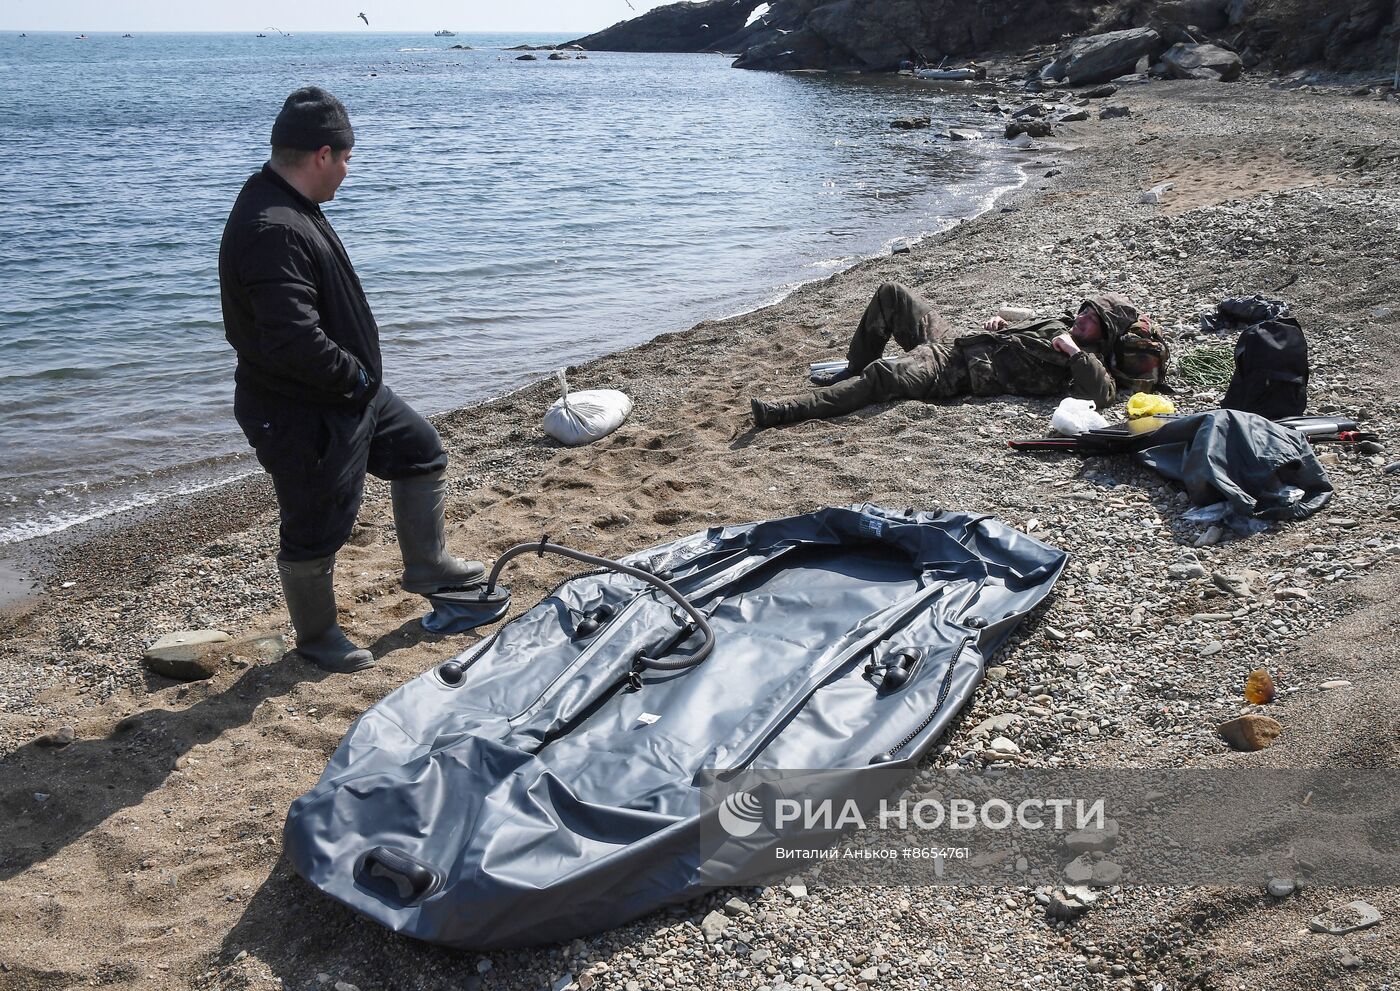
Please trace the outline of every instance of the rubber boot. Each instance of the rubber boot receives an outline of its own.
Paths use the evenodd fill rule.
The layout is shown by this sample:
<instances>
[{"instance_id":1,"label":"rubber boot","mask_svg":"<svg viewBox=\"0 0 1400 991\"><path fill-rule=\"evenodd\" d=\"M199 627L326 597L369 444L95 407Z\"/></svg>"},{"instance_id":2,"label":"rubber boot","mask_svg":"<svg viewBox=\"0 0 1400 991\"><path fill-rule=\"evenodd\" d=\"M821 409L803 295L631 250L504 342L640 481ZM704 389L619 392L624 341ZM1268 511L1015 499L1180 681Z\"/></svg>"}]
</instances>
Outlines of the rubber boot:
<instances>
[{"instance_id":1,"label":"rubber boot","mask_svg":"<svg viewBox=\"0 0 1400 991\"><path fill-rule=\"evenodd\" d=\"M445 471L393 481L391 487L393 514L404 567L401 585L407 591L422 595L480 585L485 580L485 568L481 562L457 559L446 552L444 515L446 496Z\"/></svg>"},{"instance_id":2,"label":"rubber boot","mask_svg":"<svg viewBox=\"0 0 1400 991\"><path fill-rule=\"evenodd\" d=\"M285 598L297 641L296 652L321 669L337 673L349 673L372 667L376 661L370 651L356 647L345 635L338 625L333 580L335 557L328 557L310 561L286 561L279 558L278 568Z\"/></svg>"},{"instance_id":3,"label":"rubber boot","mask_svg":"<svg viewBox=\"0 0 1400 991\"><path fill-rule=\"evenodd\" d=\"M751 402L751 412L755 431L761 430L793 422L795 404L787 402L765 403L755 398Z\"/></svg>"},{"instance_id":4,"label":"rubber boot","mask_svg":"<svg viewBox=\"0 0 1400 991\"><path fill-rule=\"evenodd\" d=\"M811 382L817 387L826 387L840 383L859 374L848 367L832 372L824 372L814 373L809 376Z\"/></svg>"}]
</instances>

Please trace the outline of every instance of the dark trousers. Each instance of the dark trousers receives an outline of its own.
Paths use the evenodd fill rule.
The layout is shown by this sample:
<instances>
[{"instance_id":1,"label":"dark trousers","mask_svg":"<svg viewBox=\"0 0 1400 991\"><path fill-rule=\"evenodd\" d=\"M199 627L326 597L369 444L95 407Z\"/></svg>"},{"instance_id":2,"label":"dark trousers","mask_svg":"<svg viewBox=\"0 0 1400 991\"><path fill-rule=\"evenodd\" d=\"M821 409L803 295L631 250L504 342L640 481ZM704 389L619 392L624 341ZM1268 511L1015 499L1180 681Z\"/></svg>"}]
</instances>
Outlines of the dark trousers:
<instances>
[{"instance_id":1,"label":"dark trousers","mask_svg":"<svg viewBox=\"0 0 1400 991\"><path fill-rule=\"evenodd\" d=\"M313 560L335 554L350 536L361 503L366 472L389 481L438 472L446 467L447 457L436 429L385 386L362 411L307 404L240 385L235 392L235 415L261 465L272 478L279 506L281 558L291 561Z\"/></svg>"},{"instance_id":2,"label":"dark trousers","mask_svg":"<svg viewBox=\"0 0 1400 991\"><path fill-rule=\"evenodd\" d=\"M848 349L848 367L854 376L834 385L814 390L810 395L794 401L792 421L840 416L872 404L897 399L937 399L966 392L966 370L952 346L950 328L931 304L909 289L896 283L882 283L865 310ZM883 358L884 350L892 339L907 353L896 358Z\"/></svg>"}]
</instances>

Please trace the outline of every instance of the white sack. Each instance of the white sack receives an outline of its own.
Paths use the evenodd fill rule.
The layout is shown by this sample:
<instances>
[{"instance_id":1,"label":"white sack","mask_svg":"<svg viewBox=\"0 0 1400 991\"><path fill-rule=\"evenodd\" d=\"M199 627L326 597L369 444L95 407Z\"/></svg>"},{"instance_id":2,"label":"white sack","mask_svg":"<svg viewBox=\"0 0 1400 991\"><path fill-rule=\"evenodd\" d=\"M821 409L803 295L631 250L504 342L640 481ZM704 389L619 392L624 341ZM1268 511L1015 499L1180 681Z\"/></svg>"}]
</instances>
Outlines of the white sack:
<instances>
[{"instance_id":1,"label":"white sack","mask_svg":"<svg viewBox=\"0 0 1400 991\"><path fill-rule=\"evenodd\" d=\"M1076 436L1089 430L1106 427L1108 422L1096 411L1094 401L1071 398L1064 398L1052 416L1051 429L1064 436Z\"/></svg>"},{"instance_id":2,"label":"white sack","mask_svg":"<svg viewBox=\"0 0 1400 991\"><path fill-rule=\"evenodd\" d=\"M563 395L551 407L543 419L543 428L547 434L568 446L579 446L593 442L613 432L626 420L634 405L628 395L616 390L589 390L570 394L563 369L556 374Z\"/></svg>"}]
</instances>

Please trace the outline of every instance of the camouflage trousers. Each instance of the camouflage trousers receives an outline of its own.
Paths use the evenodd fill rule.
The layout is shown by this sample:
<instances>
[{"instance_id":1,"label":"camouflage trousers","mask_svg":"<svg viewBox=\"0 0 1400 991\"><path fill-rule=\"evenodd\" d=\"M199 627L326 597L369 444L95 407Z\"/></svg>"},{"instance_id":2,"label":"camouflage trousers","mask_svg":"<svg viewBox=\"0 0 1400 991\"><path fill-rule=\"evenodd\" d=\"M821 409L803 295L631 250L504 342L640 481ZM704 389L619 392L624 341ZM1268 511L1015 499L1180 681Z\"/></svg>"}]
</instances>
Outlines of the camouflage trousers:
<instances>
[{"instance_id":1,"label":"camouflage trousers","mask_svg":"<svg viewBox=\"0 0 1400 991\"><path fill-rule=\"evenodd\" d=\"M952 334L947 323L927 301L902 285L887 283L879 287L863 315L848 350L848 369L857 374L832 386L816 389L808 396L792 401L786 418L789 422L846 415L871 404L901 399L935 400L966 394L970 391L968 369L961 352L952 346ZM883 358L884 350L892 339L907 353L897 357Z\"/></svg>"}]
</instances>

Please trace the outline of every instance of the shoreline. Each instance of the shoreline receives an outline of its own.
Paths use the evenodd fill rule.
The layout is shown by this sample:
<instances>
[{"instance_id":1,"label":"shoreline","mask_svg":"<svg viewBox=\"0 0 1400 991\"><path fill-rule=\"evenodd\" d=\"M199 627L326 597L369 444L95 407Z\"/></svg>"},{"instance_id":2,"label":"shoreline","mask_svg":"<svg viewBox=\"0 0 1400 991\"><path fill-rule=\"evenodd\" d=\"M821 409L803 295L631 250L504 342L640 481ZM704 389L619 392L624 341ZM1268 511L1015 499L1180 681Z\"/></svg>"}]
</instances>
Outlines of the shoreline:
<instances>
[{"instance_id":1,"label":"shoreline","mask_svg":"<svg viewBox=\"0 0 1400 991\"><path fill-rule=\"evenodd\" d=\"M880 256L800 287L780 304L654 339L580 367L574 388L623 387L637 404L621 430L595 445L568 450L540 440L534 423L554 396L548 382L436 419L450 454L449 545L485 558L540 534L611 557L716 525L858 502L985 511L1070 553L1069 566L1047 607L1014 636L927 762L932 769L993 767L992 736L1014 740L1022 767L1280 768L1400 766L1391 701L1399 691L1400 474L1388 473L1400 434L1393 320L1379 314L1400 298L1400 210L1400 106L1334 92L1277 91L1255 84L1154 83L1116 96L1132 116L1066 127L1067 148L1032 155L1028 181L982 214L897 255ZM124 526L54 559L53 581L74 583L0 622L0 738L8 819L0 831L0 887L16 911L0 935L0 964L23 986L111 985L160 991L271 991L344 982L361 987L517 991L547 987L769 988L820 974L826 986L1025 988L1269 987L1309 991L1330 977L1376 985L1400 970L1400 884L1350 890L1311 884L1282 900L1254 888L1109 886L1075 923L1046 918L1047 893L1022 882L1010 866L998 887L890 888L730 889L568 945L480 954L446 952L397 938L307 888L280 859L280 824L288 804L312 786L352 720L406 680L481 640L422 632L423 600L398 590L397 548L384 485L374 482L336 571L343 627L376 654L377 666L356 676L323 677L292 659L230 659L207 681L179 685L143 671L140 651L164 631L213 625L237 637L288 632L276 587L274 510L257 479L171 515ZM901 402L755 434L747 430L748 396L775 398L803 391L807 363L843 347L872 290L884 280L913 284L958 325L972 325L1004 301L1051 307L1100 285L1126 291L1186 349L1194 316L1227 294L1285 295L1307 331L1314 365L1310 408L1354 414L1386 441L1382 455L1334 445L1323 454L1337 493L1328 509L1307 520L1197 546L1205 526L1184 521L1185 496L1127 459L1012 454L1004 442L1044 431L1056 401L993 396L944 405ZM1250 754L1227 749L1215 726L1243 712L1242 682L1259 665L1273 670L1281 693L1263 710L1284 727L1273 747ZM1383 912L1382 926L1344 939L1309 934L1308 918L1360 897ZM557 563L522 556L507 579L520 606L536 603L562 576ZM721 940L706 940L700 924L733 897L744 903ZM1178 409L1209 408L1219 394L1183 389ZM1141 203L1140 192L1169 180L1177 186L1159 205ZM36 739L70 726L76 741L52 750Z\"/></svg>"},{"instance_id":2,"label":"shoreline","mask_svg":"<svg viewBox=\"0 0 1400 991\"><path fill-rule=\"evenodd\" d=\"M0 618L18 608L29 608L42 599L50 561L80 553L84 543L105 538L127 526L138 526L188 511L197 498L219 499L226 491L236 501L243 495L233 488L256 483L264 474L254 460L243 472L229 479L199 484L193 489L149 497L133 496L135 503L96 513L59 528L0 545ZM782 304L805 287L842 275L859 266L889 256L895 244L902 242L912 248L969 220L973 220L997 208L1001 201L1024 187L1029 180L1023 150L1011 147L999 149L1003 161L1013 166L1020 178L1014 183L996 188L974 201L975 211L939 230L894 236L882 248L881 253L862 256L833 271L794 283L785 283L772 289L777 295L751 306L683 328L658 332L657 337L688 333L703 324L723 324ZM435 424L543 386L552 388L553 372L546 372L538 380L464 406L434 413L426 417ZM582 364L569 367L569 374L584 373L597 362L650 343L646 341L597 355ZM241 451L244 460L252 461L251 452ZM997 91L1012 91L1011 87L997 87Z\"/></svg>"}]
</instances>

